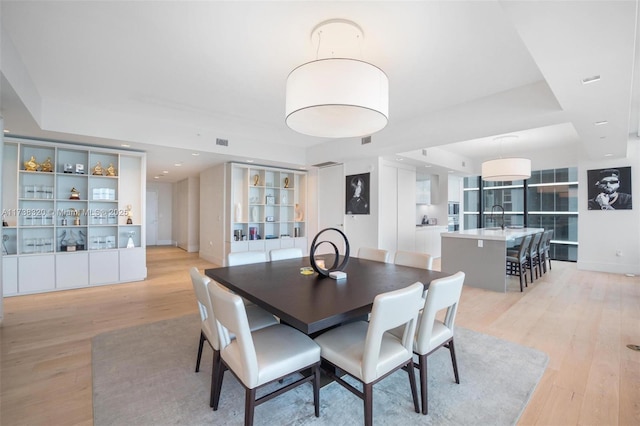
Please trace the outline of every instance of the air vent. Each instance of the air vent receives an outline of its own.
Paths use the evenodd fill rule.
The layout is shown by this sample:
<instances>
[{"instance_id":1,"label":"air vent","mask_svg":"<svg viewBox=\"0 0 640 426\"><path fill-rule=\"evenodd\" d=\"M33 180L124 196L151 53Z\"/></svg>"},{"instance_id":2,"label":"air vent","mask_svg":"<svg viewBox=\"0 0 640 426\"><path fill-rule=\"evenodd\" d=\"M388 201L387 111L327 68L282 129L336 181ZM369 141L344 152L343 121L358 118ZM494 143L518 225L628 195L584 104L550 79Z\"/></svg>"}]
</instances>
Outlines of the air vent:
<instances>
[{"instance_id":1,"label":"air vent","mask_svg":"<svg viewBox=\"0 0 640 426\"><path fill-rule=\"evenodd\" d=\"M216 145L224 146L228 146L228 141L229 140L225 139L216 138Z\"/></svg>"},{"instance_id":2,"label":"air vent","mask_svg":"<svg viewBox=\"0 0 640 426\"><path fill-rule=\"evenodd\" d=\"M328 162L319 163L312 166L315 167L321 168L328 167L329 167L341 164L341 163L336 162L332 161L328 161Z\"/></svg>"},{"instance_id":3,"label":"air vent","mask_svg":"<svg viewBox=\"0 0 640 426\"><path fill-rule=\"evenodd\" d=\"M371 137L372 136L366 136L361 139L361 145L370 144L372 140Z\"/></svg>"}]
</instances>

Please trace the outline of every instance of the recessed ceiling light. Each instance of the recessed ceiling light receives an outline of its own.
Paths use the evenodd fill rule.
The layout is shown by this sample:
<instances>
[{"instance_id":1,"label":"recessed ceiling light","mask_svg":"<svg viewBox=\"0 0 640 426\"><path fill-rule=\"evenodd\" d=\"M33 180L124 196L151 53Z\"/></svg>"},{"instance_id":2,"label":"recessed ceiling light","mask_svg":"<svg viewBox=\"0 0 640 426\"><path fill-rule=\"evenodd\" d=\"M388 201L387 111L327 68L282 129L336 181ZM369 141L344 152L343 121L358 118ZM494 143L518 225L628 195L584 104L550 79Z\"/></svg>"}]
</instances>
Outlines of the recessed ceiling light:
<instances>
[{"instance_id":1,"label":"recessed ceiling light","mask_svg":"<svg viewBox=\"0 0 640 426\"><path fill-rule=\"evenodd\" d=\"M255 160L246 160L246 162L251 163L255 162L253 161Z\"/></svg>"},{"instance_id":2,"label":"recessed ceiling light","mask_svg":"<svg viewBox=\"0 0 640 426\"><path fill-rule=\"evenodd\" d=\"M608 157L610 157L614 155L611 153L607 153L603 156Z\"/></svg>"},{"instance_id":3,"label":"recessed ceiling light","mask_svg":"<svg viewBox=\"0 0 640 426\"><path fill-rule=\"evenodd\" d=\"M580 81L582 81L582 84L587 84L599 81L600 79L600 75L596 75L590 77L584 78Z\"/></svg>"},{"instance_id":4,"label":"recessed ceiling light","mask_svg":"<svg viewBox=\"0 0 640 426\"><path fill-rule=\"evenodd\" d=\"M403 158L398 157L397 156L396 161L403 161Z\"/></svg>"},{"instance_id":5,"label":"recessed ceiling light","mask_svg":"<svg viewBox=\"0 0 640 426\"><path fill-rule=\"evenodd\" d=\"M174 166L178 167L182 166L182 163L175 163Z\"/></svg>"},{"instance_id":6,"label":"recessed ceiling light","mask_svg":"<svg viewBox=\"0 0 640 426\"><path fill-rule=\"evenodd\" d=\"M11 131L8 129L4 129L4 133L8 133Z\"/></svg>"},{"instance_id":7,"label":"recessed ceiling light","mask_svg":"<svg viewBox=\"0 0 640 426\"><path fill-rule=\"evenodd\" d=\"M154 179L158 179L161 177L159 176L154 176Z\"/></svg>"},{"instance_id":8,"label":"recessed ceiling light","mask_svg":"<svg viewBox=\"0 0 640 426\"><path fill-rule=\"evenodd\" d=\"M121 144L121 147L130 147L130 144Z\"/></svg>"},{"instance_id":9,"label":"recessed ceiling light","mask_svg":"<svg viewBox=\"0 0 640 426\"><path fill-rule=\"evenodd\" d=\"M198 156L201 154L197 152L195 152L190 155L194 156Z\"/></svg>"},{"instance_id":10,"label":"recessed ceiling light","mask_svg":"<svg viewBox=\"0 0 640 426\"><path fill-rule=\"evenodd\" d=\"M597 126L609 124L607 120L601 120L603 121L598 121L593 124Z\"/></svg>"},{"instance_id":11,"label":"recessed ceiling light","mask_svg":"<svg viewBox=\"0 0 640 426\"><path fill-rule=\"evenodd\" d=\"M423 167L427 168L431 168L433 166L431 165L426 165Z\"/></svg>"},{"instance_id":12,"label":"recessed ceiling light","mask_svg":"<svg viewBox=\"0 0 640 426\"><path fill-rule=\"evenodd\" d=\"M298 168L301 170L306 170L306 167L302 166Z\"/></svg>"},{"instance_id":13,"label":"recessed ceiling light","mask_svg":"<svg viewBox=\"0 0 640 426\"><path fill-rule=\"evenodd\" d=\"M170 173L168 172L170 171L165 170L161 173L166 174Z\"/></svg>"}]
</instances>

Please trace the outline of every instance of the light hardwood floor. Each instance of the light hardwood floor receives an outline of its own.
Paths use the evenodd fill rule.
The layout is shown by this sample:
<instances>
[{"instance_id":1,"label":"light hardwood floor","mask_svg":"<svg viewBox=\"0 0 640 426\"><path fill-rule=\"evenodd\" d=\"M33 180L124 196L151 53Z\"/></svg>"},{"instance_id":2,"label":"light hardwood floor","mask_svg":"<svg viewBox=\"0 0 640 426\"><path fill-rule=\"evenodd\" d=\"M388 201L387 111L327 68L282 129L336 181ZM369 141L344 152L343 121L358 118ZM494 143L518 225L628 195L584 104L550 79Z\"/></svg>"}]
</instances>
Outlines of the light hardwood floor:
<instances>
[{"instance_id":1,"label":"light hardwood floor","mask_svg":"<svg viewBox=\"0 0 640 426\"><path fill-rule=\"evenodd\" d=\"M468 287L464 288L457 321L458 325L542 350L550 356L548 368L519 423L523 425L640 425L640 353L625 348L628 343L640 344L640 279L611 274L578 271L574 263L554 262L552 271L520 294L516 279L512 280L509 293L501 294ZM198 312L187 269L194 265L201 269L216 266L176 248L148 248L148 280L141 282L8 298L4 299L5 317L0 333L0 425L92 425L91 337L103 332Z\"/></svg>"}]
</instances>

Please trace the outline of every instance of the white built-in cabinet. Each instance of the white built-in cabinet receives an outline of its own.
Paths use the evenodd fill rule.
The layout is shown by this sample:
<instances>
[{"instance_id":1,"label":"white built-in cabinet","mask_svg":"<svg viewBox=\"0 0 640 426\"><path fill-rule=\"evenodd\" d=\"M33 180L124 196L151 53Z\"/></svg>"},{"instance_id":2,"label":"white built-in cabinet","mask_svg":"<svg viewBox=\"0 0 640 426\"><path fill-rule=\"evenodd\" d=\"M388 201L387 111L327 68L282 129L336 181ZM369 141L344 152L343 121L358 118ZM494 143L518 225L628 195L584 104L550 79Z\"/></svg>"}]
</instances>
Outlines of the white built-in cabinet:
<instances>
[{"instance_id":1,"label":"white built-in cabinet","mask_svg":"<svg viewBox=\"0 0 640 426\"><path fill-rule=\"evenodd\" d=\"M230 219L225 233L225 258L229 252L252 251L269 251L273 249L296 247L301 248L306 255L308 251L306 219L307 199L307 172L286 169L230 163L227 166L228 180L228 210Z\"/></svg>"},{"instance_id":2,"label":"white built-in cabinet","mask_svg":"<svg viewBox=\"0 0 640 426\"><path fill-rule=\"evenodd\" d=\"M416 227L415 247L415 251L429 254L433 257L441 257L441 234L448 231L448 227L440 225L430 225L428 226Z\"/></svg>"},{"instance_id":3,"label":"white built-in cabinet","mask_svg":"<svg viewBox=\"0 0 640 426\"><path fill-rule=\"evenodd\" d=\"M415 243L415 214L416 192L416 174L415 170L396 166L392 164L384 164L381 169L380 190L380 203L379 247L393 253L398 250L414 251Z\"/></svg>"},{"instance_id":4,"label":"white built-in cabinet","mask_svg":"<svg viewBox=\"0 0 640 426\"><path fill-rule=\"evenodd\" d=\"M2 235L3 261L3 295L8 296L140 280L146 277L144 210L146 155L142 153L18 138L5 138L2 173L3 219Z\"/></svg>"}]
</instances>

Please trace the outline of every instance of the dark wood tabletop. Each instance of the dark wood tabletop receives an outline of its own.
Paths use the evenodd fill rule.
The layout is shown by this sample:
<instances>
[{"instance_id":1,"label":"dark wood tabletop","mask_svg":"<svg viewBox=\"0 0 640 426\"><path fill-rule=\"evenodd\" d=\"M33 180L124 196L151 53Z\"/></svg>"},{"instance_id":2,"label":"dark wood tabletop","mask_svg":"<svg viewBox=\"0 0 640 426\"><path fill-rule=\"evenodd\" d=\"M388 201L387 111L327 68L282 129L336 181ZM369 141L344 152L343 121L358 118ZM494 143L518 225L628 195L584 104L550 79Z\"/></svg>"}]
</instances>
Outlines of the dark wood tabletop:
<instances>
[{"instance_id":1,"label":"dark wood tabletop","mask_svg":"<svg viewBox=\"0 0 640 426\"><path fill-rule=\"evenodd\" d=\"M354 258L350 258L346 268L347 278L339 281L326 277L322 277L315 273L308 275L301 274L300 268L310 266L309 257L229 267L214 268L204 270L206 275L243 297L277 316L284 322L307 334L313 334L341 323L361 317L370 312L375 296L382 293L406 287L418 281L428 287L431 281L452 274Z\"/></svg>"}]
</instances>

